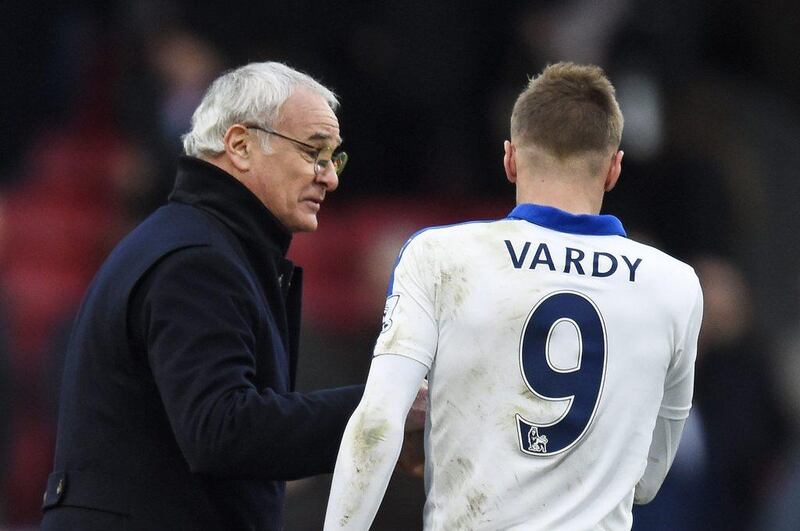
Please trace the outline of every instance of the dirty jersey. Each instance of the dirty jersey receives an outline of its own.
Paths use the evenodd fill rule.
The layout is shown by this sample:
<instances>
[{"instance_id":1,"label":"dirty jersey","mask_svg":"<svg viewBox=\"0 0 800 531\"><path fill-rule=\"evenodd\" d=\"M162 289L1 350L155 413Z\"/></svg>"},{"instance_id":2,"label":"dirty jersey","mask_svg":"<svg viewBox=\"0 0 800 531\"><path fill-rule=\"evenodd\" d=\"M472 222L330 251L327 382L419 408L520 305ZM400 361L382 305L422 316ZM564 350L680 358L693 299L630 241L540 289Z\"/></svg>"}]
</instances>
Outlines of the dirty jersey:
<instances>
[{"instance_id":1,"label":"dirty jersey","mask_svg":"<svg viewBox=\"0 0 800 531\"><path fill-rule=\"evenodd\" d=\"M411 358L429 367L429 413L425 436L426 459L424 524L426 529L511 529L538 530L630 529L634 487L644 473L656 418L685 419L690 411L697 337L702 311L702 295L696 275L690 267L656 249L628 239L618 218L606 215L575 215L550 207L522 203L506 219L427 229L414 235L402 249L392 277L375 355L391 353Z\"/></svg>"}]
</instances>

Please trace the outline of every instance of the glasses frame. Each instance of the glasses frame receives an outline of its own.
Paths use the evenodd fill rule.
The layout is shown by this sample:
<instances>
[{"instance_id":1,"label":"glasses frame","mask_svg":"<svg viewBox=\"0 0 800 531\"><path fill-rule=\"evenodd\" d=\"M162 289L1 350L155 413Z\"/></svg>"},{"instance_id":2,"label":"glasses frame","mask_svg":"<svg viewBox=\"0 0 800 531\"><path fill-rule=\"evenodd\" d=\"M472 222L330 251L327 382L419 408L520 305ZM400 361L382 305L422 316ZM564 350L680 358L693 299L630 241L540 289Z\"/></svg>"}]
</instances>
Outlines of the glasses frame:
<instances>
[{"instance_id":1,"label":"glasses frame","mask_svg":"<svg viewBox=\"0 0 800 531\"><path fill-rule=\"evenodd\" d=\"M333 164L334 171L338 177L342 173L349 158L346 152L342 151L335 153L332 148L325 148L321 149L318 147L290 137L273 130L260 126L252 124L243 124L246 128L259 130L268 134L274 135L308 149L317 153L314 156L314 172L316 176L323 172L329 162ZM331 154L329 159L321 159L322 153L330 149Z\"/></svg>"}]
</instances>

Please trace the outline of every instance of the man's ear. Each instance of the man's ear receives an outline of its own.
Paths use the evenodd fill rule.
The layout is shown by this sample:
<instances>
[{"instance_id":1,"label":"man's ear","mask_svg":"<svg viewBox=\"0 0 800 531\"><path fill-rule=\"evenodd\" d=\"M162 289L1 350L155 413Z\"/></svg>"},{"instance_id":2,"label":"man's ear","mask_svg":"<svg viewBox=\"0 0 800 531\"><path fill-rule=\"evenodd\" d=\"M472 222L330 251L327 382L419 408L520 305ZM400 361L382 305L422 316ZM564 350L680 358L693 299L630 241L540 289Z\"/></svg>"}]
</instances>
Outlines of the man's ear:
<instances>
[{"instance_id":1,"label":"man's ear","mask_svg":"<svg viewBox=\"0 0 800 531\"><path fill-rule=\"evenodd\" d=\"M516 183L517 177L517 169L514 145L507 139L504 143L504 152L503 163L508 181L512 183Z\"/></svg>"},{"instance_id":2,"label":"man's ear","mask_svg":"<svg viewBox=\"0 0 800 531\"><path fill-rule=\"evenodd\" d=\"M251 144L254 138L246 127L240 124L233 124L226 132L223 139L226 154L232 165L238 170L242 172L248 171L250 167L252 159L252 148Z\"/></svg>"},{"instance_id":3,"label":"man's ear","mask_svg":"<svg viewBox=\"0 0 800 531\"><path fill-rule=\"evenodd\" d=\"M611 191L617 183L621 172L621 164L624 153L621 149L613 154L607 172L604 185L604 191L607 192Z\"/></svg>"}]
</instances>

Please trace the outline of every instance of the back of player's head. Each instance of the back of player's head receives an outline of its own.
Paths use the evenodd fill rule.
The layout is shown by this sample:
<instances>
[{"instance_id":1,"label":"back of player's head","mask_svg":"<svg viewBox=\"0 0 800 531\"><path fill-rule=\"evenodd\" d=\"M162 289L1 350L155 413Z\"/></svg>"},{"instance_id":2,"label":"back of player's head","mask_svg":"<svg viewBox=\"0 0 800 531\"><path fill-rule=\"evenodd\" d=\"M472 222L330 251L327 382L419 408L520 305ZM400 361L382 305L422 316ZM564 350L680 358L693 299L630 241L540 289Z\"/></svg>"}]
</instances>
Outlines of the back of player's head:
<instances>
[{"instance_id":1,"label":"back of player's head","mask_svg":"<svg viewBox=\"0 0 800 531\"><path fill-rule=\"evenodd\" d=\"M182 137L185 154L192 156L213 156L224 152L223 138L227 129L234 124L250 122L269 128L274 128L282 105L299 86L322 96L335 111L339 103L334 93L306 74L278 62L262 62L249 64L227 72L213 82L192 117L192 129ZM268 138L265 134L261 145L265 151L269 151Z\"/></svg>"},{"instance_id":2,"label":"back of player's head","mask_svg":"<svg viewBox=\"0 0 800 531\"><path fill-rule=\"evenodd\" d=\"M561 62L546 67L541 74L531 79L527 87L519 96L514 106L511 117L511 137L513 142L521 147L534 145L545 150L560 159L592 153L606 153L619 147L623 128L623 118L615 97L615 90L601 68L591 65L579 65L567 62Z\"/></svg>"}]
</instances>

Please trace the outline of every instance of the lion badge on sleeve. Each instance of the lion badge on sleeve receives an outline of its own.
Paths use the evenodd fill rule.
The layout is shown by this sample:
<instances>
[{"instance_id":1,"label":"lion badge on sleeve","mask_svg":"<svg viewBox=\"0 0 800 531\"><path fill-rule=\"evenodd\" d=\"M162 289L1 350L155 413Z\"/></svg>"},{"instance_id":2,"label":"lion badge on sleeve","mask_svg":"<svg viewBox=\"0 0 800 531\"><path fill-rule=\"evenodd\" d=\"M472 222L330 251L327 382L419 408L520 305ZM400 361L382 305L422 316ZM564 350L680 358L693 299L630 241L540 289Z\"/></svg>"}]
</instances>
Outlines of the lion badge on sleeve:
<instances>
[{"instance_id":1,"label":"lion badge on sleeve","mask_svg":"<svg viewBox=\"0 0 800 531\"><path fill-rule=\"evenodd\" d=\"M387 298L383 314L381 333L386 332L393 324L392 320L392 316L399 300L400 295L393 295Z\"/></svg>"}]
</instances>

